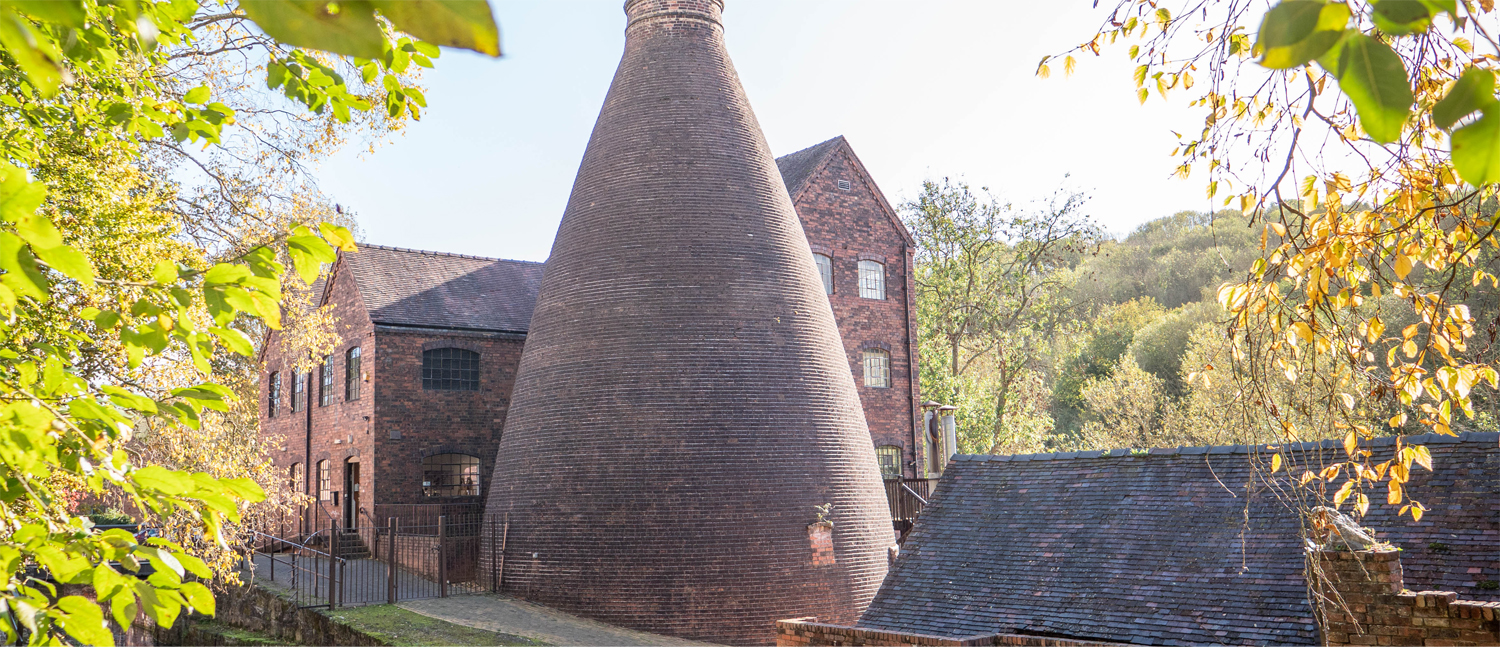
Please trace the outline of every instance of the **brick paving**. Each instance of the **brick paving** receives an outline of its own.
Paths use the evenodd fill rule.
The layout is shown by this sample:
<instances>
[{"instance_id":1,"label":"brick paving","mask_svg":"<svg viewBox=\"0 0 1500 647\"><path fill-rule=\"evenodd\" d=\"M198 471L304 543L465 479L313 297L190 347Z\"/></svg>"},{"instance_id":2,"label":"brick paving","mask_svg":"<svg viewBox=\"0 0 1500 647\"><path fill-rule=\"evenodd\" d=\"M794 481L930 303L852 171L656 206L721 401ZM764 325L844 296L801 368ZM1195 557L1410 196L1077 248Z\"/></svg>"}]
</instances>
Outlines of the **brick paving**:
<instances>
[{"instance_id":1,"label":"brick paving","mask_svg":"<svg viewBox=\"0 0 1500 647\"><path fill-rule=\"evenodd\" d=\"M635 646L656 645L679 646L702 646L711 644L637 631L575 616L546 607L506 597L489 594L417 600L399 603L402 608L437 619L478 629L523 636L554 645L603 646Z\"/></svg>"}]
</instances>

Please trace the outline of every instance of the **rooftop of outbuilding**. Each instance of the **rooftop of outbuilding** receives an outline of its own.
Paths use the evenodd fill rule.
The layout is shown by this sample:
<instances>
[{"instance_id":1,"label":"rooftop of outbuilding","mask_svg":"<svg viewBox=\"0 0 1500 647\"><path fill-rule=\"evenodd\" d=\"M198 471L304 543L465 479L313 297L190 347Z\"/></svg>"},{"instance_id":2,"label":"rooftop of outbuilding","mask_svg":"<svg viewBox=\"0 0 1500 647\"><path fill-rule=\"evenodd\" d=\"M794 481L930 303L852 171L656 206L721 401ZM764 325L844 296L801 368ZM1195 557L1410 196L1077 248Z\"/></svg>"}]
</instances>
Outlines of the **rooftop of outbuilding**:
<instances>
[{"instance_id":1,"label":"rooftop of outbuilding","mask_svg":"<svg viewBox=\"0 0 1500 647\"><path fill-rule=\"evenodd\" d=\"M1287 479L1342 459L1342 446L1327 441L1272 447L1243 445L1125 451L955 457L882 588L859 623L861 627L953 636L987 633L1032 633L1145 644L1314 644L1318 639L1305 588L1300 520L1288 503L1298 495ZM1419 523L1396 515L1396 509L1376 502L1362 522L1402 549L1408 587L1457 591L1465 599L1500 601L1500 592L1480 583L1500 580L1500 433L1469 433L1459 437L1429 435L1402 438L1404 443L1428 445L1437 471L1415 469L1408 492L1430 509ZM1288 466L1273 477L1254 471L1250 461L1281 452ZM1375 458L1382 461L1395 453L1394 437L1374 441Z\"/></svg>"}]
</instances>

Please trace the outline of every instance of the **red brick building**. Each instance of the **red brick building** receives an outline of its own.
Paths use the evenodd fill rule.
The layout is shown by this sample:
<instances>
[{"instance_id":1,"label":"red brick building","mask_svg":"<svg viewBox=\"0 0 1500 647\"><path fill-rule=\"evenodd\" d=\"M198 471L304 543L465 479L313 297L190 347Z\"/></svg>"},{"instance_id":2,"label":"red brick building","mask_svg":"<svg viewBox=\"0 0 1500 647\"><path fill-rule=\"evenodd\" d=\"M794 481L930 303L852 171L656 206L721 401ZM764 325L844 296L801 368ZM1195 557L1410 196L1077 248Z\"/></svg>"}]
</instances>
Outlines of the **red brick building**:
<instances>
[{"instance_id":1,"label":"red brick building","mask_svg":"<svg viewBox=\"0 0 1500 647\"><path fill-rule=\"evenodd\" d=\"M360 252L341 256L320 291L319 304L332 304L342 342L334 355L314 359L314 370L298 374L274 331L264 345L260 410L262 434L280 437L283 448L271 457L300 491L319 497L343 525L367 525L374 519L373 504L479 503L486 492L542 272L542 264L362 244ZM910 235L846 141L840 137L776 159L825 283L881 466L888 476L921 477L922 456L917 381L912 275L913 249Z\"/></svg>"}]
</instances>

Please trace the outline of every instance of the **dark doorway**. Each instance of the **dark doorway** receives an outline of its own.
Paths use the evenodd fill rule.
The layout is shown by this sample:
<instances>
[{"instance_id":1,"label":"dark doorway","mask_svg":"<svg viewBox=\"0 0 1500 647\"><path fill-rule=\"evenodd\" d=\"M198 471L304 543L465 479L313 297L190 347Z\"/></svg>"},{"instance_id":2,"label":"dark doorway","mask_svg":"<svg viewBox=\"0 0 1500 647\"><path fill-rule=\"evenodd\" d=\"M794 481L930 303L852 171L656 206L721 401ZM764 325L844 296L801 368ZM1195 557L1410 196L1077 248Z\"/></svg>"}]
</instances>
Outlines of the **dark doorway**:
<instances>
[{"instance_id":1,"label":"dark doorway","mask_svg":"<svg viewBox=\"0 0 1500 647\"><path fill-rule=\"evenodd\" d=\"M359 526L358 514L360 509L361 492L360 481L360 464L352 459L348 459L345 464L345 478L344 489L345 493L343 509L343 523L345 528L355 528Z\"/></svg>"}]
</instances>

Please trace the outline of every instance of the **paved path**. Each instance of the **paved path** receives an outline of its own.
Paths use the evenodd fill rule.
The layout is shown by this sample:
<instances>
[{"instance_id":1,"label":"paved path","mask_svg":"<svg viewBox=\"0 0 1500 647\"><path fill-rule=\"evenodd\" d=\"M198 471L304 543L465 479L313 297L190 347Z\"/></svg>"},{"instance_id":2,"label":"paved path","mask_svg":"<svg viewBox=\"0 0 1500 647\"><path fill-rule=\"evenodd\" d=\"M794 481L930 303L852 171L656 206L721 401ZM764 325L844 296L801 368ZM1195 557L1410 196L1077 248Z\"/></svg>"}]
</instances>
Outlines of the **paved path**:
<instances>
[{"instance_id":1,"label":"paved path","mask_svg":"<svg viewBox=\"0 0 1500 647\"><path fill-rule=\"evenodd\" d=\"M399 603L401 607L420 614L469 627L523 636L553 645L582 646L705 646L710 644L637 631L575 616L542 606L502 596L487 594L410 601Z\"/></svg>"}]
</instances>

